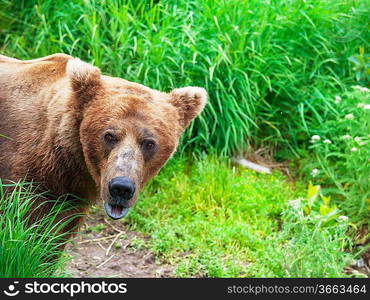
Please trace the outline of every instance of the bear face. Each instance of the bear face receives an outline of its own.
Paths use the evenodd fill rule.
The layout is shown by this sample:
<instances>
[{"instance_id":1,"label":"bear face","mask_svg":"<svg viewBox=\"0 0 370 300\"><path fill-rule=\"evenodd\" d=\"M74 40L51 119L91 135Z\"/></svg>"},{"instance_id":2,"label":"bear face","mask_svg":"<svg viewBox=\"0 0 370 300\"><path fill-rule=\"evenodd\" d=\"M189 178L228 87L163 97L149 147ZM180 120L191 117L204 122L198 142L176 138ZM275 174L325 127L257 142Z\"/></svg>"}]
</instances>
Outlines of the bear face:
<instances>
[{"instance_id":1,"label":"bear face","mask_svg":"<svg viewBox=\"0 0 370 300\"><path fill-rule=\"evenodd\" d=\"M80 140L86 165L97 187L99 195L109 216L115 220L125 216L130 208L136 201L140 191L147 181L158 173L160 169L176 150L180 136L189 124L204 108L207 96L205 90L197 87L189 87L176 89L169 93L164 93L118 78L101 75L99 69L74 58L67 63L67 73L70 78L74 95L72 104L80 119Z\"/></svg>"}]
</instances>

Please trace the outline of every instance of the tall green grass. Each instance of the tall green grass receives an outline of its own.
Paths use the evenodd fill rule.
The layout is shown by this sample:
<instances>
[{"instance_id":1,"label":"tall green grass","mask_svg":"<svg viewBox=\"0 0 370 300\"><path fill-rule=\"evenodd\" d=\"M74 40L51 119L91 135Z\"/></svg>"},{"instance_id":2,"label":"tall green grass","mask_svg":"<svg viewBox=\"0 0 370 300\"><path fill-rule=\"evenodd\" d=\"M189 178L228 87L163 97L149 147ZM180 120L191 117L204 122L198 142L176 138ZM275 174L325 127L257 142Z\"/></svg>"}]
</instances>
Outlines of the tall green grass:
<instances>
[{"instance_id":1,"label":"tall green grass","mask_svg":"<svg viewBox=\"0 0 370 300\"><path fill-rule=\"evenodd\" d=\"M0 275L4 278L18 278L61 276L60 270L65 260L62 256L62 250L61 246L67 242L65 238L67 233L63 233L63 228L72 220L57 220L57 216L69 207L65 202L45 200L46 201L39 206L46 205L50 206L50 211L45 216L34 223L30 224L29 220L32 215L32 209L35 199L44 197L47 195L36 193L31 184L22 182L11 185L12 192L6 191L10 186L2 184L0 180Z\"/></svg>"},{"instance_id":2,"label":"tall green grass","mask_svg":"<svg viewBox=\"0 0 370 300\"><path fill-rule=\"evenodd\" d=\"M248 145L266 145L288 150L280 152L279 157L283 159L299 152L299 146L306 141L308 129L303 117L319 120L321 113L334 108L323 100L322 90L342 90L353 77L347 58L356 53L361 45L368 52L369 4L365 1L331 0L322 1L258 0L244 1L240 0L140 1L98 1L92 0L64 1L60 0L30 1L1 0L0 49L2 53L24 59L48 55L55 52L63 52L78 56L101 67L104 72L166 91L178 86L197 85L205 87L210 95L210 102L204 114L192 124L183 140L182 147L200 150L206 147L214 147L226 155L248 149Z\"/></svg>"}]
</instances>

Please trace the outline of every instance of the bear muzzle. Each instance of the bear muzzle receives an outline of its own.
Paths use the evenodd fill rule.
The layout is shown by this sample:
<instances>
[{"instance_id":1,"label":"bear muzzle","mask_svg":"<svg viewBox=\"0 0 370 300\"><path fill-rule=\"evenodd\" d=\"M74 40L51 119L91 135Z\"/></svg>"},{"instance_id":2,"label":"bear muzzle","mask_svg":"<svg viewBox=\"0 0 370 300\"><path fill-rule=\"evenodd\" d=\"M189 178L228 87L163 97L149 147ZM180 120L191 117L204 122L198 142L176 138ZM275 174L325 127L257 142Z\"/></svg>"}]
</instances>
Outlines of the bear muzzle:
<instances>
[{"instance_id":1,"label":"bear muzzle","mask_svg":"<svg viewBox=\"0 0 370 300\"><path fill-rule=\"evenodd\" d=\"M122 177L116 177L112 179L109 183L108 187L110 196L111 196L109 201L105 201L104 205L106 212L111 218L115 219L119 219L125 216L128 212L130 206L129 203L133 197L136 189L134 181L130 178L121 176Z\"/></svg>"}]
</instances>

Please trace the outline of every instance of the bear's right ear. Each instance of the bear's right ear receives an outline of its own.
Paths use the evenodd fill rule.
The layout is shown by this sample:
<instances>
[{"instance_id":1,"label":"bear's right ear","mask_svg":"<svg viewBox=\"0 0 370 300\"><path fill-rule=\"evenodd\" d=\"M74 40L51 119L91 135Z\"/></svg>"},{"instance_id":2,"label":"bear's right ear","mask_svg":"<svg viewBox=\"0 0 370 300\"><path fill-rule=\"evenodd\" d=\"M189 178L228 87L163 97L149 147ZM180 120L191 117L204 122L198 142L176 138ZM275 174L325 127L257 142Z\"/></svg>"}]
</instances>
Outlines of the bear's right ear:
<instances>
[{"instance_id":1,"label":"bear's right ear","mask_svg":"<svg viewBox=\"0 0 370 300\"><path fill-rule=\"evenodd\" d=\"M191 87L187 87L179 88L174 90L170 93L171 97L171 103L177 108L179 115L179 122L181 126L182 124L183 129L187 128L192 120L201 113L205 106L207 101L207 93L205 89L199 87L195 87L189 86Z\"/></svg>"},{"instance_id":2,"label":"bear's right ear","mask_svg":"<svg viewBox=\"0 0 370 300\"><path fill-rule=\"evenodd\" d=\"M66 72L71 81L71 86L73 91L81 106L82 106L95 97L98 91L101 87L101 74L100 69L82 61L77 58L68 60L66 67Z\"/></svg>"}]
</instances>

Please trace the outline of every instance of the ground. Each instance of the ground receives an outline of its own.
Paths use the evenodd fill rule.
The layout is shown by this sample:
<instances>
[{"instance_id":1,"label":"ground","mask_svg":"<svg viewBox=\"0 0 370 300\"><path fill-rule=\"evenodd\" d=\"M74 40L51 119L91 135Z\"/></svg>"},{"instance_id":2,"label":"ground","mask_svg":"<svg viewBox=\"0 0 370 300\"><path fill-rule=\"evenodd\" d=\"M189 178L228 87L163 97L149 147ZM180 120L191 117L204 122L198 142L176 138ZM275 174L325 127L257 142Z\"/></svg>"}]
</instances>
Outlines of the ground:
<instances>
[{"instance_id":1,"label":"ground","mask_svg":"<svg viewBox=\"0 0 370 300\"><path fill-rule=\"evenodd\" d=\"M67 264L66 270L68 277L77 277L81 278L92 277L169 277L173 276L174 267L166 264L158 264L153 253L143 247L143 243L149 239L141 234L136 232L130 231L123 222L110 220L102 210L98 209L93 213L88 216L86 222L81 231L67 247L66 254L73 258Z\"/></svg>"},{"instance_id":2,"label":"ground","mask_svg":"<svg viewBox=\"0 0 370 300\"><path fill-rule=\"evenodd\" d=\"M129 277L133 278L158 277L174 277L175 266L156 262L155 255L142 244L150 239L150 238L140 233L130 230L123 222L118 222L110 220L101 209L96 209L95 213L88 216L87 221L78 235L67 247L66 255L71 258L66 267L66 271L69 277L85 278L92 277ZM370 252L365 252L362 257L345 268L345 273L357 276L363 274L369 277L370 256ZM367 230L364 225L363 230Z\"/></svg>"},{"instance_id":3,"label":"ground","mask_svg":"<svg viewBox=\"0 0 370 300\"><path fill-rule=\"evenodd\" d=\"M368 241L369 233L365 225L356 239L356 253L363 252L362 257L355 257L342 249L347 246L343 243L347 238L347 224L337 220L324 226L319 225L327 218L319 210L324 204L321 198L316 198L316 204L308 215L300 213L306 205L307 189L304 183L289 181L282 173L275 170L272 174L258 174L250 170L230 165L226 162L211 156L189 161L184 155L172 160L162 171L144 190L141 199L127 217L119 221L112 221L98 206L93 208L79 234L67 248L67 253L74 258L67 265L68 276L81 277L285 277L340 277L346 274L357 276L369 276L369 255L364 247ZM293 208L291 203L293 199L301 199L299 208ZM292 263L286 264L292 257L296 258ZM218 229L222 223L222 232Z\"/></svg>"}]
</instances>

